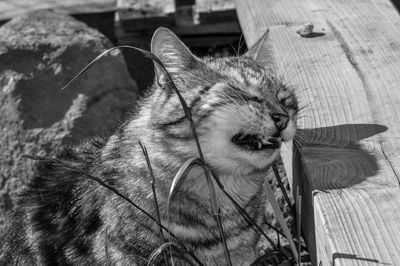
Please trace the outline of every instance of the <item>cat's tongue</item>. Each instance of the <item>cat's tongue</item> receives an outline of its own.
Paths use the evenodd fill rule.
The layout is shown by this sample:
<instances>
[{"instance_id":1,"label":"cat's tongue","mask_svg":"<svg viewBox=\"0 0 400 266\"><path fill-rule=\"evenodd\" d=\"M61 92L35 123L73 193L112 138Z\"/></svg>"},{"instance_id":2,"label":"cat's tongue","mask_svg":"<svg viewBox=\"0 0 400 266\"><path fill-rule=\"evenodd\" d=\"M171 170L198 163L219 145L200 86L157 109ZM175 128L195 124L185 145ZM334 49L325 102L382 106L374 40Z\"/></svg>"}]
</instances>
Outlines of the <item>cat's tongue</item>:
<instances>
[{"instance_id":1,"label":"cat's tongue","mask_svg":"<svg viewBox=\"0 0 400 266\"><path fill-rule=\"evenodd\" d=\"M274 149L279 149L281 146L281 140L277 138L271 137L266 140L262 139L264 140L259 139L257 142L256 148L253 148L257 150Z\"/></svg>"},{"instance_id":2,"label":"cat's tongue","mask_svg":"<svg viewBox=\"0 0 400 266\"><path fill-rule=\"evenodd\" d=\"M279 138L271 137L266 140L257 135L253 135L249 134L248 135L242 134L237 134L232 138L232 142L241 147L255 151L259 151L267 149L276 149L280 148L281 144L281 140Z\"/></svg>"}]
</instances>

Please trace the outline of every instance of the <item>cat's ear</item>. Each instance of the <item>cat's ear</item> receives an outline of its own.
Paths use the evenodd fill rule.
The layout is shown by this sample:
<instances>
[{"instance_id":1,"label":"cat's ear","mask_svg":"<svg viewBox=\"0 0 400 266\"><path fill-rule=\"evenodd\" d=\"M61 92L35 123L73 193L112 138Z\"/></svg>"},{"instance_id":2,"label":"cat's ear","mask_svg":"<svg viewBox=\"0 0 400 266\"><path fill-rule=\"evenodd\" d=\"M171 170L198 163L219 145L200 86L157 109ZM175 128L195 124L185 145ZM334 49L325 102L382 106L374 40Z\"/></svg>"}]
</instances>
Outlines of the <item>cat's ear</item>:
<instances>
[{"instance_id":1,"label":"cat's ear","mask_svg":"<svg viewBox=\"0 0 400 266\"><path fill-rule=\"evenodd\" d=\"M171 76L180 72L181 71L191 69L195 67L200 61L191 53L189 49L173 32L166 28L161 27L156 30L152 38L151 43L151 52L158 57L165 67ZM155 65L156 79L159 84L163 84L165 81L164 72L156 63Z\"/></svg>"},{"instance_id":2,"label":"cat's ear","mask_svg":"<svg viewBox=\"0 0 400 266\"><path fill-rule=\"evenodd\" d=\"M269 31L267 28L267 30L259 40L243 55L249 57L250 57L256 61L259 65L269 68L273 68L274 61L273 60L272 48L269 39Z\"/></svg>"}]
</instances>

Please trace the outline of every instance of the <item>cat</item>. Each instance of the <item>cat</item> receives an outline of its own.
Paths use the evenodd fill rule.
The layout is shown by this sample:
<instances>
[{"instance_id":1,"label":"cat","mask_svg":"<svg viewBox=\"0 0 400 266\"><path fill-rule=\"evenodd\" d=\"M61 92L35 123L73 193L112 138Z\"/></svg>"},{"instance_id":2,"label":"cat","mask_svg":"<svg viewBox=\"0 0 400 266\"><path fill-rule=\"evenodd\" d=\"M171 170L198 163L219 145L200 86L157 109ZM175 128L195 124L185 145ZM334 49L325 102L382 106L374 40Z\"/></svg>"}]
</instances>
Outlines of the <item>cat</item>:
<instances>
[{"instance_id":1,"label":"cat","mask_svg":"<svg viewBox=\"0 0 400 266\"><path fill-rule=\"evenodd\" d=\"M267 32L245 55L225 58L197 58L173 32L165 28L160 28L154 33L151 43L151 52L158 57L165 66L189 107L200 142L206 164L224 185L229 194L241 205L257 224L262 225L264 221L265 196L263 188L266 173L279 154L281 142L289 141L295 136L298 105L294 92L275 76L271 66ZM205 265L226 265L223 247L216 222L211 209L207 184L202 167L194 166L184 178L170 204L170 217L167 221L167 200L173 178L183 163L191 158L199 156L189 123L176 93L172 89L165 72L156 65L156 77L150 93L140 102L136 113L108 138L95 138L75 147L67 148L57 155L58 159L101 179L118 190L155 217L154 199L149 180L149 170L138 140L146 146L154 172L156 193L163 224L177 236L195 255ZM37 174L25 188L9 229L1 242L0 265L146 265L150 254L161 245L162 241L157 224L114 193L64 165L50 160L44 160L39 163ZM256 259L255 246L260 236L246 221L228 198L216 187L222 223L233 265L248 265ZM175 264L196 264L191 256L176 255ZM159 263L164 263L161 255Z\"/></svg>"}]
</instances>

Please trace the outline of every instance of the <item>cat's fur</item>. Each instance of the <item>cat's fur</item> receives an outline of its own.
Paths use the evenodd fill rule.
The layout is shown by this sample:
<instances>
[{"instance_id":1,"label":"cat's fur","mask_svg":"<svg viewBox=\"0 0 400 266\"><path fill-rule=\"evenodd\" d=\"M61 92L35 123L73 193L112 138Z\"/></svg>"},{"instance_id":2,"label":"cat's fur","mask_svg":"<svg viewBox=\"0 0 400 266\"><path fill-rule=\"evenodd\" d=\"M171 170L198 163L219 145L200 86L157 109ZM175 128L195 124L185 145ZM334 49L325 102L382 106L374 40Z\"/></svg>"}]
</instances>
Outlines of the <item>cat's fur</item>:
<instances>
[{"instance_id":1,"label":"cat's fur","mask_svg":"<svg viewBox=\"0 0 400 266\"><path fill-rule=\"evenodd\" d=\"M196 58L174 34L165 28L157 29L152 41L152 51L165 65L190 108L207 164L220 179L229 193L243 206L256 223L263 224L264 200L263 185L268 167L278 157L279 148L255 150L249 147L262 144L246 143L236 144L233 140L238 133L258 136L261 143L268 145L270 139L289 141L295 135L297 104L293 92L281 83L263 64L268 54L263 48L267 41L266 34L245 56L224 58ZM175 233L207 265L225 265L223 249L216 223L211 211L208 188L203 171L198 167L193 168L185 178L170 205L170 224L166 218L166 204L171 183L180 166L191 157L199 157L190 127L177 96L171 89L162 71L156 68L156 80L150 95L140 103L138 112L108 139L94 139L75 148L66 149L58 158L91 174L99 177L155 216L154 202L149 179L149 171L139 145L139 139L147 147L156 180L156 190L162 218L162 223ZM157 225L123 199L77 172L55 162L43 161L38 168L38 174L27 186L5 239L0 240L3 244L0 257L0 265L17 263L24 265L101 265L109 263L113 265L145 265L150 253L162 243ZM259 236L242 217L232 203L217 188L217 194L220 205L223 226L234 265L247 265L255 259L254 248Z\"/></svg>"}]
</instances>

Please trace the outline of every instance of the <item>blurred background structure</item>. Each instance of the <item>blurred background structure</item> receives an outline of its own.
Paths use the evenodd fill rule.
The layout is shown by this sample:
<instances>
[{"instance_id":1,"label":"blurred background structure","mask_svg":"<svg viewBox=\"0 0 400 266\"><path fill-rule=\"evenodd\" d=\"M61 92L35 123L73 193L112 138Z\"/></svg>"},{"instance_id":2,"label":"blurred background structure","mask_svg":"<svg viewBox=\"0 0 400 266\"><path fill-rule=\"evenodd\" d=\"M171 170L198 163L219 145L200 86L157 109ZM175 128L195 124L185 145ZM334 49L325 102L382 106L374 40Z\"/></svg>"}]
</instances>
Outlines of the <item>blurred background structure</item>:
<instances>
[{"instance_id":1,"label":"blurred background structure","mask_svg":"<svg viewBox=\"0 0 400 266\"><path fill-rule=\"evenodd\" d=\"M161 26L170 28L189 46L194 53L201 56L208 55L221 55L234 54L247 48L241 37L241 31L236 14L234 0L108 0L89 0L85 1L73 0L62 1L58 0L2 0L0 4L0 25L15 17L34 10L45 9L52 9L59 12L68 14L103 33L114 45L133 45L148 50L151 37L154 30ZM129 73L136 81L142 93L151 82L153 77L152 62L141 57L131 51L122 51L128 66Z\"/></svg>"}]
</instances>

